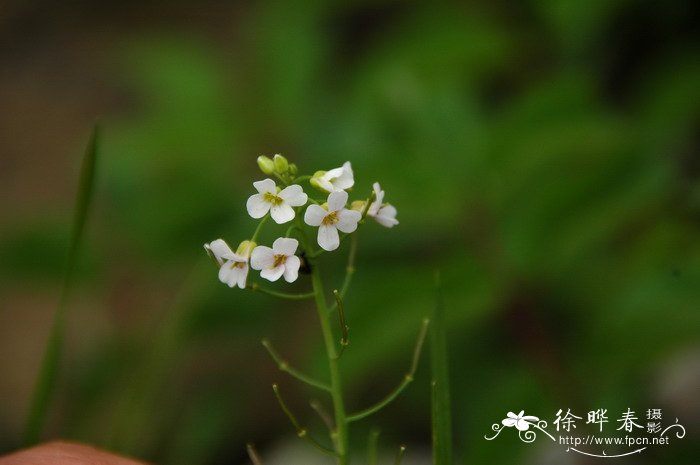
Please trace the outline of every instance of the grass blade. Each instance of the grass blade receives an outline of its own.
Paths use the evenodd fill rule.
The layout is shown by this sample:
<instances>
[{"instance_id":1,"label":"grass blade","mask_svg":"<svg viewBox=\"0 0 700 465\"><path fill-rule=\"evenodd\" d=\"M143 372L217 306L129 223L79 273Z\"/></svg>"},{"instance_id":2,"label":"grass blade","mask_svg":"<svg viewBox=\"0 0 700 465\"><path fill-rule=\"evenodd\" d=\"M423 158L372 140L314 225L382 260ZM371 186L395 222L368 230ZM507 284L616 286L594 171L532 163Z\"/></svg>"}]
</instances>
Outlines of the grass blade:
<instances>
[{"instance_id":1,"label":"grass blade","mask_svg":"<svg viewBox=\"0 0 700 465\"><path fill-rule=\"evenodd\" d=\"M432 417L433 465L452 465L452 435L451 412L449 385L447 342L440 279L437 272L435 277L436 293L436 301L432 316L431 335L431 362L432 380L431 384L432 392Z\"/></svg>"},{"instance_id":2,"label":"grass blade","mask_svg":"<svg viewBox=\"0 0 700 465\"><path fill-rule=\"evenodd\" d=\"M55 386L62 350L65 322L66 305L73 280L73 274L81 245L93 195L97 159L98 141L98 128L94 127L81 167L72 228L66 263L60 299L54 317L39 373L35 384L26 427L23 439L24 446L33 445L38 441L48 413L48 409Z\"/></svg>"}]
</instances>

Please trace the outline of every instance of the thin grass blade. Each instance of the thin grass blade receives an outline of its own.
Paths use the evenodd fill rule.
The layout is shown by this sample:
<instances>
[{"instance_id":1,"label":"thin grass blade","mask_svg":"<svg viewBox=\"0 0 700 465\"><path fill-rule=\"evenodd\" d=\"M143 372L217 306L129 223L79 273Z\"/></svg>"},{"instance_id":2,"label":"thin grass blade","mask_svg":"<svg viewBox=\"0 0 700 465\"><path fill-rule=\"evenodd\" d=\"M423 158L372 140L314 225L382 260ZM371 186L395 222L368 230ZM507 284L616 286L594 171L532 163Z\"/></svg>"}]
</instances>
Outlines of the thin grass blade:
<instances>
[{"instance_id":1,"label":"thin grass blade","mask_svg":"<svg viewBox=\"0 0 700 465\"><path fill-rule=\"evenodd\" d=\"M49 405L55 389L63 342L67 301L73 281L73 274L78 256L83 240L85 228L89 215L94 189L98 147L98 130L97 125L93 130L89 143L82 162L70 241L66 260L64 278L59 302L55 312L53 321L39 373L35 384L26 427L23 438L25 447L34 444L39 440L48 412Z\"/></svg>"}]
</instances>

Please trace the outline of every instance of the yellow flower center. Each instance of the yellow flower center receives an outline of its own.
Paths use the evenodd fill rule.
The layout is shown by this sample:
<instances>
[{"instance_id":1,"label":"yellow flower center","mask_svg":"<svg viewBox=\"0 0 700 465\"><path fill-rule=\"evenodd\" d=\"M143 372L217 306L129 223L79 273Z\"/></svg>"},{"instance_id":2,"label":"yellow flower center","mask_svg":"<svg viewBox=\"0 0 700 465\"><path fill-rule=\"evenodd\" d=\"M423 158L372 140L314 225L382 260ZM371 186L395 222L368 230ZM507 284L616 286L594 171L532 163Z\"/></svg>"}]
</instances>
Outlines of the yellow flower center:
<instances>
[{"instance_id":1,"label":"yellow flower center","mask_svg":"<svg viewBox=\"0 0 700 465\"><path fill-rule=\"evenodd\" d=\"M285 255L274 255L273 269L283 264L287 261L287 256Z\"/></svg>"},{"instance_id":2,"label":"yellow flower center","mask_svg":"<svg viewBox=\"0 0 700 465\"><path fill-rule=\"evenodd\" d=\"M269 192L265 192L263 196L264 200L265 201L274 205L279 205L283 203L284 201L282 198L274 194Z\"/></svg>"},{"instance_id":3,"label":"yellow flower center","mask_svg":"<svg viewBox=\"0 0 700 465\"><path fill-rule=\"evenodd\" d=\"M322 223L324 225L332 225L338 222L338 216L337 211L333 211L328 214L323 218Z\"/></svg>"},{"instance_id":4,"label":"yellow flower center","mask_svg":"<svg viewBox=\"0 0 700 465\"><path fill-rule=\"evenodd\" d=\"M245 262L231 261L230 267L231 269L238 268L244 268Z\"/></svg>"}]
</instances>

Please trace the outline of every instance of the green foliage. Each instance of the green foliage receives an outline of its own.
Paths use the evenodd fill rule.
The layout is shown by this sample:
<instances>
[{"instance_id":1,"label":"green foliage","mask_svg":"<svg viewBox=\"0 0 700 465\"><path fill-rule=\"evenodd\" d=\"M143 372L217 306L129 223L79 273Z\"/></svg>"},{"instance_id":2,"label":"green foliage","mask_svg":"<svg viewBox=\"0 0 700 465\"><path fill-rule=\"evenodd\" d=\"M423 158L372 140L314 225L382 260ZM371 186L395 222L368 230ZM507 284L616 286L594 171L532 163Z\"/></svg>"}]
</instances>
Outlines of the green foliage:
<instances>
[{"instance_id":1,"label":"green foliage","mask_svg":"<svg viewBox=\"0 0 700 465\"><path fill-rule=\"evenodd\" d=\"M304 301L281 306L271 297L238 293L220 285L200 246L218 236L247 237L256 229L238 200L253 192L249 180L260 175L254 157L280 152L301 165L332 168L349 159L362 180L355 192L367 193L376 177L399 212L400 225L391 234L363 229L351 292L343 301L351 343L341 358L348 404L364 407L391 390L402 373L418 322L433 304L431 269L442 270L446 335L450 341L450 367L455 456L470 464L532 461L525 446L498 448L481 438L498 415L511 406L552 414L565 404L647 407L657 399L650 386L665 382L660 372L696 343L700 324L699 176L696 157L700 83L697 39L686 31L691 2L549 1L502 5L484 1L430 4L382 1L357 3L271 2L221 12L229 36L198 27L130 30L113 45L113 83L132 98L128 111L111 116L100 148L101 200L95 244L85 251L96 261L94 277L79 290L111 309L113 326L104 338L68 361L64 422L70 438L91 441L162 463L223 463L243 457L246 442L253 440L263 456L289 428L270 402L258 400L275 379L259 338L268 337L309 376L320 379L327 369L313 313ZM51 221L33 221L0 230L0 274L27 292L51 292L61 280L55 204L35 213ZM375 417L383 432L378 455L395 453L392 443L430 436L430 374L425 366L402 398ZM289 406L302 416L306 388L284 390ZM330 289L342 287L343 266L322 263L333 275L325 282ZM690 454L668 447L666 463L691 464ZM22 249L41 248L40 258L22 259ZM542 359L539 349L558 361L559 371ZM91 393L89 401L71 390ZM518 326L524 314L532 325ZM365 450L359 438L354 451Z\"/></svg>"}]
</instances>

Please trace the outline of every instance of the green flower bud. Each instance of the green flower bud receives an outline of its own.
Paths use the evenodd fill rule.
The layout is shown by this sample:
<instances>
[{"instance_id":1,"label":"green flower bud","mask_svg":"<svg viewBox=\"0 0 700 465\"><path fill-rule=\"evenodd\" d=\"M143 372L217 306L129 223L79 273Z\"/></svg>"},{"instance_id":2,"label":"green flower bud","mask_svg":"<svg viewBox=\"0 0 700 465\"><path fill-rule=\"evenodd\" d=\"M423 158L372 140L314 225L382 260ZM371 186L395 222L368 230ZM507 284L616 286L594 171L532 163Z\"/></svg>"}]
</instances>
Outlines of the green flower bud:
<instances>
[{"instance_id":1,"label":"green flower bud","mask_svg":"<svg viewBox=\"0 0 700 465\"><path fill-rule=\"evenodd\" d=\"M240 243L236 251L236 254L247 257L251 255L252 251L257 245L255 242L248 240L244 240L244 241Z\"/></svg>"},{"instance_id":2,"label":"green flower bud","mask_svg":"<svg viewBox=\"0 0 700 465\"><path fill-rule=\"evenodd\" d=\"M366 201L360 200L356 200L351 203L351 205L350 209L355 210L361 212L363 212L366 204Z\"/></svg>"},{"instance_id":3,"label":"green flower bud","mask_svg":"<svg viewBox=\"0 0 700 465\"><path fill-rule=\"evenodd\" d=\"M274 167L275 171L279 174L285 174L289 169L289 164L286 158L279 154L277 154L273 157Z\"/></svg>"},{"instance_id":4,"label":"green flower bud","mask_svg":"<svg viewBox=\"0 0 700 465\"><path fill-rule=\"evenodd\" d=\"M272 159L266 156L262 155L257 158L257 163L261 171L265 174L269 175L274 173L275 169L275 164Z\"/></svg>"},{"instance_id":5,"label":"green flower bud","mask_svg":"<svg viewBox=\"0 0 700 465\"><path fill-rule=\"evenodd\" d=\"M289 165L289 171L292 176L296 176L298 173L298 168L296 164L292 163L290 164Z\"/></svg>"},{"instance_id":6,"label":"green flower bud","mask_svg":"<svg viewBox=\"0 0 700 465\"><path fill-rule=\"evenodd\" d=\"M312 177L309 181L312 186L324 192L327 192L319 183L318 179L326 173L326 171L316 171Z\"/></svg>"}]
</instances>

